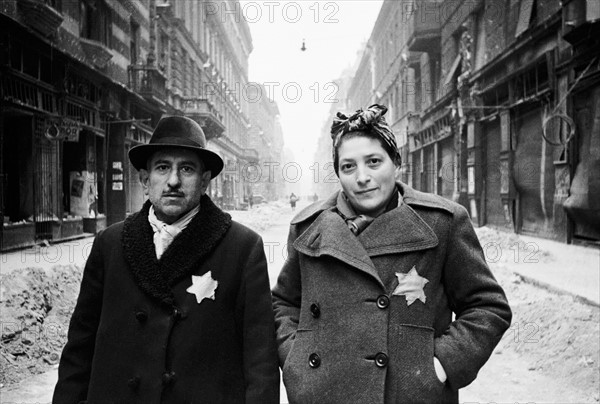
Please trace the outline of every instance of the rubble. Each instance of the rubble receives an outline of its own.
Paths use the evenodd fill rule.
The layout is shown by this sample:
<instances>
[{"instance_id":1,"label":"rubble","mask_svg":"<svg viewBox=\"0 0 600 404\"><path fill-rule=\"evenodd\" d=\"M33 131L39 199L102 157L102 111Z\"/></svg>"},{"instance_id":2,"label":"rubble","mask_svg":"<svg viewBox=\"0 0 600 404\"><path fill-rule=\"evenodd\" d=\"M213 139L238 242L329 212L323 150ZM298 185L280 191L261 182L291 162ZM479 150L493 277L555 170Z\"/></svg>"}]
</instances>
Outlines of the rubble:
<instances>
[{"instance_id":1,"label":"rubble","mask_svg":"<svg viewBox=\"0 0 600 404\"><path fill-rule=\"evenodd\" d=\"M78 294L82 268L73 265L63 266L58 265L50 268L26 268L14 270L10 274L3 276L0 285L1 334L0 353L0 383L4 385L15 383L30 375L40 373L57 364L63 347L66 341L69 320Z\"/></svg>"}]
</instances>

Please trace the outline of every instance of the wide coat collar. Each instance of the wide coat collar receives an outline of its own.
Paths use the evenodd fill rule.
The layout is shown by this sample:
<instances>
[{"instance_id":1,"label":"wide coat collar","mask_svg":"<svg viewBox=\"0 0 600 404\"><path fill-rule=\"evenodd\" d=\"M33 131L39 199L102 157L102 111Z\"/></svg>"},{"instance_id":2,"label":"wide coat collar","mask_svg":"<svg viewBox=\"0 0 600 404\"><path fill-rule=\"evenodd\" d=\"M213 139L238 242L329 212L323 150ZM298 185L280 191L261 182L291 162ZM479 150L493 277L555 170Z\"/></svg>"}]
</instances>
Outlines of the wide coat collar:
<instances>
[{"instance_id":1,"label":"wide coat collar","mask_svg":"<svg viewBox=\"0 0 600 404\"><path fill-rule=\"evenodd\" d=\"M163 254L159 261L156 257L152 229L148 221L150 202L146 202L141 210L126 219L123 226L122 240L125 259L136 283L145 293L168 306L172 306L174 302L174 296L171 287L183 277L193 272L202 261L219 243L231 225L231 216L217 208L208 196L204 195L201 199L201 206L200 210L188 225L173 241Z\"/></svg>"},{"instance_id":2,"label":"wide coat collar","mask_svg":"<svg viewBox=\"0 0 600 404\"><path fill-rule=\"evenodd\" d=\"M294 242L294 248L303 254L314 257L325 255L333 257L372 276L383 286L382 282L370 257L386 254L396 254L429 249L438 245L438 238L432 229L411 206L421 206L453 212L450 205L440 197L419 192L398 181L397 185L401 195L398 207L378 217L357 237L352 234L345 222L335 210L338 192L325 201L311 205L301 212L292 220L292 224L298 224L315 218Z\"/></svg>"}]
</instances>

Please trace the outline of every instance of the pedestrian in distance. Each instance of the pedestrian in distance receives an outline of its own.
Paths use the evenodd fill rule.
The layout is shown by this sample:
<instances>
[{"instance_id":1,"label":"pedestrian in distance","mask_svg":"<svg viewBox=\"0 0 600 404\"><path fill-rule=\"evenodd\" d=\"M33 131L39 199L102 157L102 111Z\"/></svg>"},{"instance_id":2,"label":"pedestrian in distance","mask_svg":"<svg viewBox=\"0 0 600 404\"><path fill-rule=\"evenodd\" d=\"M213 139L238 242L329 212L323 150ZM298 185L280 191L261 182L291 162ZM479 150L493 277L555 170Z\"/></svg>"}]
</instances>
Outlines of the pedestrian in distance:
<instances>
[{"instance_id":1,"label":"pedestrian in distance","mask_svg":"<svg viewBox=\"0 0 600 404\"><path fill-rule=\"evenodd\" d=\"M273 291L273 296L280 364L287 393L290 403L458 403L458 390L472 382L509 326L512 314L504 292L490 271L467 212L462 206L436 195L420 192L399 181L401 159L393 133L385 121L386 107L375 104L348 117L339 112L332 125L333 155L334 168L343 188L325 200L314 203L297 214L291 223L288 241L288 255Z\"/></svg>"},{"instance_id":2,"label":"pedestrian in distance","mask_svg":"<svg viewBox=\"0 0 600 404\"><path fill-rule=\"evenodd\" d=\"M223 170L223 159L206 148L205 134L196 122L186 117L167 117L160 120L148 144L135 146L129 152L130 163L139 170L142 186L148 198L141 210L97 235L85 267L79 295L69 327L68 341L60 358L58 383L55 388L53 403L87 403L279 403L279 376L273 315L267 268L262 239L253 231L231 220L230 215L220 210L205 193L210 181Z\"/></svg>"},{"instance_id":3,"label":"pedestrian in distance","mask_svg":"<svg viewBox=\"0 0 600 404\"><path fill-rule=\"evenodd\" d=\"M290 204L292 211L295 211L297 201L300 199L292 192L289 199L290 203Z\"/></svg>"}]
</instances>

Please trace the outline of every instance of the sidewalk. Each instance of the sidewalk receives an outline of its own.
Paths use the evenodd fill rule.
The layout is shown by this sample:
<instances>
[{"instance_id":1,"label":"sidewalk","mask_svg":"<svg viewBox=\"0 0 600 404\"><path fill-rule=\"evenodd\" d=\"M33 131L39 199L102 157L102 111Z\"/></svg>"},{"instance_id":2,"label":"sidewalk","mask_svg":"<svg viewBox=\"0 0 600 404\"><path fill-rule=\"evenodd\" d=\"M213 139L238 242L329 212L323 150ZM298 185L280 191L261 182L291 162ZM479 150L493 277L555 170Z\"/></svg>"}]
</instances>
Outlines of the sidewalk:
<instances>
[{"instance_id":1,"label":"sidewalk","mask_svg":"<svg viewBox=\"0 0 600 404\"><path fill-rule=\"evenodd\" d=\"M554 241L527 236L519 235L520 239L532 246L537 246L540 252L548 252L548 259L530 260L526 262L522 259L517 264L509 266L511 270L521 276L525 281L559 293L566 293L574 296L585 303L600 306L600 249L566 244Z\"/></svg>"},{"instance_id":2,"label":"sidewalk","mask_svg":"<svg viewBox=\"0 0 600 404\"><path fill-rule=\"evenodd\" d=\"M57 265L77 265L83 267L91 250L92 245L94 240L94 236L72 240L60 243L44 245L38 245L24 249L0 254L0 275L6 275L16 269L31 267L45 267Z\"/></svg>"},{"instance_id":3,"label":"sidewalk","mask_svg":"<svg viewBox=\"0 0 600 404\"><path fill-rule=\"evenodd\" d=\"M576 297L586 303L600 307L600 249L570 245L538 238L511 234L504 234L495 239L500 242L502 237L510 237L509 246L515 239L525 244L530 249L520 250L516 259L514 250L503 250L506 259L502 263L526 281L558 293L565 293ZM18 268L73 264L83 266L93 243L93 237L60 244L32 248L0 255L0 274L5 275ZM0 404L17 403L50 403L53 389L57 379L57 367L46 372L29 378L14 386L8 391L0 388ZM260 231L268 235L267 240L276 237L267 231ZM285 394L282 389L282 402L285 402ZM493 259L493 248L488 251Z\"/></svg>"}]
</instances>

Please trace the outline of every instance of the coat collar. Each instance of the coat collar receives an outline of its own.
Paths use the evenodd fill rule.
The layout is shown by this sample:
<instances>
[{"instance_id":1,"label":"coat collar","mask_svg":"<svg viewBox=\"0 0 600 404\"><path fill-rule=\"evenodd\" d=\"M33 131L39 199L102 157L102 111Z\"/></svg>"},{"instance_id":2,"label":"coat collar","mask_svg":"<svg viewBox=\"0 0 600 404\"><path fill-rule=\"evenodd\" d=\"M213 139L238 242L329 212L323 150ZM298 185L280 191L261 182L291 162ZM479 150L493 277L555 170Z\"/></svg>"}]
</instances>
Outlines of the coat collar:
<instances>
[{"instance_id":1,"label":"coat collar","mask_svg":"<svg viewBox=\"0 0 600 404\"><path fill-rule=\"evenodd\" d=\"M315 220L294 242L294 248L298 251L308 256L317 257L325 255L333 257L358 269L365 272L378 280L383 288L383 285L373 263L369 257L367 252L358 239L353 235L342 217L332 209L328 209L320 214Z\"/></svg>"},{"instance_id":2,"label":"coat collar","mask_svg":"<svg viewBox=\"0 0 600 404\"><path fill-rule=\"evenodd\" d=\"M150 202L146 202L141 210L125 220L122 237L125 258L132 273L135 281L144 292L170 306L174 304L174 296L171 288L178 280L194 271L197 266L216 246L224 236L231 224L231 216L215 206L208 196L204 195L201 200L201 206L200 210L185 229L176 237L158 261L157 260L153 242L153 232L148 221Z\"/></svg>"},{"instance_id":3,"label":"coat collar","mask_svg":"<svg viewBox=\"0 0 600 404\"><path fill-rule=\"evenodd\" d=\"M385 213L373 221L358 238L351 233L344 221L334 210L338 193L336 193L326 200L307 207L292 220L292 224L299 224L312 218L316 218L295 241L293 246L301 253L315 257L326 255L336 258L374 277L383 286L370 257L386 254L404 253L432 248L438 245L438 238L431 228L413 208L419 206L452 212L450 205L440 197L416 191L399 181L397 185L402 197L397 208Z\"/></svg>"}]
</instances>

